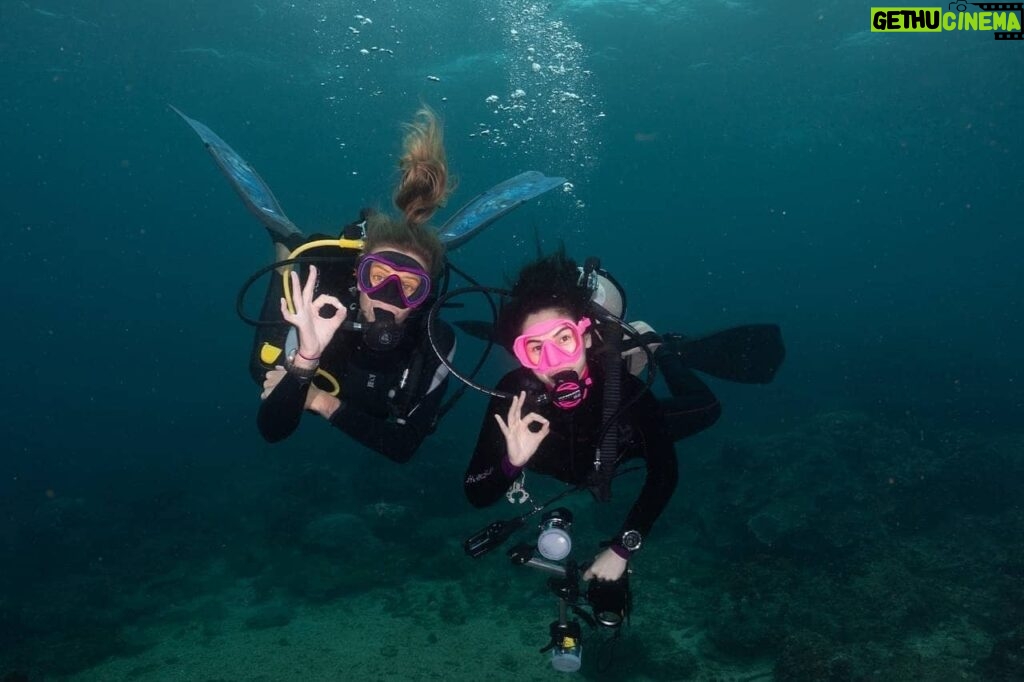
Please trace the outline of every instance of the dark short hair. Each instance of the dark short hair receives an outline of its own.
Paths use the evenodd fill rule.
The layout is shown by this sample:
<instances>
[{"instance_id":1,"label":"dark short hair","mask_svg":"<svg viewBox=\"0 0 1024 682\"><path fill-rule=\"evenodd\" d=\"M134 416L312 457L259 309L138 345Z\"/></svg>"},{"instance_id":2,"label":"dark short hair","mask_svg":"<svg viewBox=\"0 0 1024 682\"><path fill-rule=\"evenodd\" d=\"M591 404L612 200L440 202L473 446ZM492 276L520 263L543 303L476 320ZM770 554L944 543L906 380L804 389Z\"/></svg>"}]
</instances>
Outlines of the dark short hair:
<instances>
[{"instance_id":1,"label":"dark short hair","mask_svg":"<svg viewBox=\"0 0 1024 682\"><path fill-rule=\"evenodd\" d=\"M495 329L495 341L510 350L515 340L522 332L522 326L528 316L545 309L556 308L566 311L576 321L586 314L590 298L590 290L578 283L579 275L576 262L567 256L563 246L554 253L543 257L523 267L511 289L511 295L499 313Z\"/></svg>"}]
</instances>

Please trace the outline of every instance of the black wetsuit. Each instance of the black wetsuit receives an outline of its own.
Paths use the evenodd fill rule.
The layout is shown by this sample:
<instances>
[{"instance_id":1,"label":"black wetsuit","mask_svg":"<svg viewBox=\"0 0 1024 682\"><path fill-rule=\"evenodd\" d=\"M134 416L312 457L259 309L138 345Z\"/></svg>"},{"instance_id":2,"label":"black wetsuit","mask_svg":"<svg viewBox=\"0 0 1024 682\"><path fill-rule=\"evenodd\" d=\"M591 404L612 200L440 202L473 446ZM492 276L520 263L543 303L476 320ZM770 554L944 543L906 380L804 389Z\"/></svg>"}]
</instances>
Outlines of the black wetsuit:
<instances>
[{"instance_id":1,"label":"black wetsuit","mask_svg":"<svg viewBox=\"0 0 1024 682\"><path fill-rule=\"evenodd\" d=\"M718 401L707 387L680 363L676 366L670 353L656 353L659 367L665 364L672 375L668 382L674 396L660 403L639 379L623 371L623 404L642 391L640 398L628 408L620 419L619 462L636 458L645 459L646 477L639 496L630 509L614 538L629 530L637 530L645 537L669 501L676 487L678 474L674 440L712 425L720 413ZM530 470L576 485L585 483L592 469L602 423L602 384L600 362L589 361L589 371L594 380L588 398L575 409L566 411L552 405L524 410L538 412L551 422L551 431L525 466ZM484 507L499 501L521 472L508 461L506 441L493 415L507 416L509 400L494 397L489 405L473 456L464 479L465 495L475 507ZM509 393L541 389L539 381L530 370L521 368L504 375L497 389Z\"/></svg>"},{"instance_id":2,"label":"black wetsuit","mask_svg":"<svg viewBox=\"0 0 1024 682\"><path fill-rule=\"evenodd\" d=\"M625 373L623 381L623 402L643 392L621 418L618 457L621 461L638 458L645 460L647 472L641 492L615 537L627 530L639 530L644 538L675 492L678 475L675 446L665 427L665 417L656 399L635 376ZM601 433L603 384L599 364L590 360L589 371L594 380L587 398L574 410L562 410L550 404L540 408L526 408L524 412L537 412L551 421L551 431L526 464L526 468L574 484L585 483L593 467L594 456ZM498 502L521 471L509 462L505 437L494 415L507 418L509 406L508 399L495 397L491 400L463 483L467 498L474 507L484 507ZM535 374L521 368L505 375L497 386L499 390L511 393L540 391L541 385Z\"/></svg>"},{"instance_id":3,"label":"black wetsuit","mask_svg":"<svg viewBox=\"0 0 1024 682\"><path fill-rule=\"evenodd\" d=\"M318 367L338 379L340 406L330 417L331 424L365 446L397 462L406 462L411 458L425 437L433 431L448 382L448 373L430 347L425 328L425 310L420 310L405 322L403 341L392 351L375 351L364 345L361 332L339 330L323 352ZM268 442L277 442L290 436L298 426L303 412L309 384L287 373L260 406L257 422L261 434ZM348 309L348 320L358 316L358 293L355 287L354 254L351 261L319 266L322 274L317 288L335 294ZM282 349L289 325L261 328L256 337L251 369L254 379L261 385L269 368L260 361L260 348L266 341ZM279 305L281 294L280 276L275 274L264 306L263 319L281 319ZM455 337L449 325L438 322L435 329L439 350L450 358L454 353ZM312 380L319 388L331 389L321 376ZM282 359L273 364L284 364Z\"/></svg>"},{"instance_id":4,"label":"black wetsuit","mask_svg":"<svg viewBox=\"0 0 1024 682\"><path fill-rule=\"evenodd\" d=\"M694 372L687 368L679 355L671 351L671 344L663 344L654 354L659 372L664 378L672 396L659 401L665 416L665 427L672 441L677 441L705 430L715 423L721 415L721 404L711 390Z\"/></svg>"}]
</instances>

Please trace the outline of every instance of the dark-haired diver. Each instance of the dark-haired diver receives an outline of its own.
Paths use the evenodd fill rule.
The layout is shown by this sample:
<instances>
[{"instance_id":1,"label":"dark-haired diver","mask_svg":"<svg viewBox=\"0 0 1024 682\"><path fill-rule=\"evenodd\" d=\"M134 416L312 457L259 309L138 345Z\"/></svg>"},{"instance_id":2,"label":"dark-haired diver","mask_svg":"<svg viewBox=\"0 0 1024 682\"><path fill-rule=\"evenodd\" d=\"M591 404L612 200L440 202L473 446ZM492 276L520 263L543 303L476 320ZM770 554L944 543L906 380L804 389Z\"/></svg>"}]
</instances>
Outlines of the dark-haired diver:
<instances>
[{"instance_id":1,"label":"dark-haired diver","mask_svg":"<svg viewBox=\"0 0 1024 682\"><path fill-rule=\"evenodd\" d=\"M434 350L451 359L455 349L455 337L445 323L436 324L434 349L427 339L424 313L439 288L438 281L445 269L445 243L459 246L515 206L565 182L530 171L509 180L472 201L438 231L425 225L451 191L440 122L432 111L424 107L407 127L394 201L402 216L395 218L367 210L338 237L316 235L307 238L285 215L261 177L208 127L178 112L202 139L249 209L264 223L273 241L282 272L272 277L254 343L250 373L263 387L257 421L261 435L272 443L286 438L295 431L305 410L317 414L360 443L397 462L407 462L437 423L447 383L447 371Z\"/></svg>"},{"instance_id":2,"label":"dark-haired diver","mask_svg":"<svg viewBox=\"0 0 1024 682\"><path fill-rule=\"evenodd\" d=\"M620 355L627 346L618 342L623 311L621 292L608 277L592 278L561 251L522 268L495 325L494 339L514 354L522 367L506 374L497 385L464 479L465 495L475 507L489 506L504 497L523 497L526 469L593 491L600 500L609 498L608 487L618 465L629 459L644 459L647 474L640 493L605 549L597 555L582 577L613 581L624 575L629 558L647 543L648 534L674 493L678 478L674 440L705 430L719 418L721 408L713 393L689 368L694 367L739 381L763 383L771 380L785 356L777 326L753 325L698 340L658 337L649 331L631 342L663 372L673 397L662 403L628 367L636 358Z\"/></svg>"}]
</instances>

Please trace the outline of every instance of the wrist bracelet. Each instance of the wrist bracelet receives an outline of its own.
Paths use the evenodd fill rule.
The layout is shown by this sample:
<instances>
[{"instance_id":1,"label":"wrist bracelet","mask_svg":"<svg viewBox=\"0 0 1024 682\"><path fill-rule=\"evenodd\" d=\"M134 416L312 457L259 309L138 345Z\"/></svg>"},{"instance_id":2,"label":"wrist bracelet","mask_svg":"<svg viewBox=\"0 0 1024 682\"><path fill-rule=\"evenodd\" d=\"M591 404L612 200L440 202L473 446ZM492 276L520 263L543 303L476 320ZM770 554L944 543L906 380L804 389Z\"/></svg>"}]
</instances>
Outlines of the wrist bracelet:
<instances>
[{"instance_id":1,"label":"wrist bracelet","mask_svg":"<svg viewBox=\"0 0 1024 682\"><path fill-rule=\"evenodd\" d=\"M300 350L296 350L296 354L301 358L309 362L316 362L320 359L322 354L319 354L314 357L308 357L302 354Z\"/></svg>"},{"instance_id":2,"label":"wrist bracelet","mask_svg":"<svg viewBox=\"0 0 1024 682\"><path fill-rule=\"evenodd\" d=\"M286 371L304 382L308 382L314 378L318 370L318 365L308 368L295 367L293 360L298 351L293 351L286 355L284 364Z\"/></svg>"}]
</instances>

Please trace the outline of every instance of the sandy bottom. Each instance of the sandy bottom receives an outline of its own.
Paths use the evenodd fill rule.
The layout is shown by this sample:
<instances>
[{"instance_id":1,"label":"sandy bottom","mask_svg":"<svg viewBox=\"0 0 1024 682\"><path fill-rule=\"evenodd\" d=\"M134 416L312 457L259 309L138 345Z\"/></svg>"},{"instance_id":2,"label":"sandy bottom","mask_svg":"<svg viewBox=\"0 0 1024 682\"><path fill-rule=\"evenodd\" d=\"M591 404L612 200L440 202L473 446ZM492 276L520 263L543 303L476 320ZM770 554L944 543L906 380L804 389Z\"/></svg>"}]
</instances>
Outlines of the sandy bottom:
<instances>
[{"instance_id":1,"label":"sandy bottom","mask_svg":"<svg viewBox=\"0 0 1024 682\"><path fill-rule=\"evenodd\" d=\"M135 632L133 638L149 646L137 656L116 658L64 679L70 682L108 682L112 680L218 682L377 680L556 680L568 675L551 669L549 655L537 651L546 643L548 626L556 616L555 597L546 598L542 591L520 599L523 603L517 610L481 604L475 617L456 616L459 622L445 622L443 599L459 601L452 613L474 612L473 594L465 594L461 584L424 580L403 585L401 600L405 612L395 615L395 590L382 589L362 593L320 606L251 605L252 590L244 583L172 608L181 613L205 614L216 604L216 619L197 617L188 622L172 616ZM658 628L665 643L671 642L667 656L681 656L679 669L674 675L672 660L659 661L657 677L650 677L630 663L629 653L656 624L649 615L634 617L615 646L613 668L601 671L599 662L607 651L603 634L584 629L584 668L576 678L646 680L691 679L725 682L771 680L769 664L738 670L706 660L696 663L701 647L701 632L695 627ZM252 618L275 610L288 615L253 626ZM519 588L510 582L510 601Z\"/></svg>"}]
</instances>

